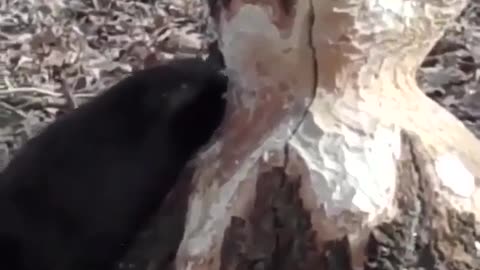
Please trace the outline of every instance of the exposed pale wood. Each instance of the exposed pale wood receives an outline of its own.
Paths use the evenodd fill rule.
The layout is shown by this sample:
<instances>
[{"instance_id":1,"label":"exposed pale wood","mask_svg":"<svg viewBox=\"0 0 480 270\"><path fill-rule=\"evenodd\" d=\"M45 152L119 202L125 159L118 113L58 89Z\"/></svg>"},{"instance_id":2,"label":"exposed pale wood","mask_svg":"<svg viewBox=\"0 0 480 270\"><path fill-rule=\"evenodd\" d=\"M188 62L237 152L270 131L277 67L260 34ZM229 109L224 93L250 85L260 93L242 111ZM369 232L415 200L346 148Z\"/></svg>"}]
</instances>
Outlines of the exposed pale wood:
<instances>
[{"instance_id":1,"label":"exposed pale wood","mask_svg":"<svg viewBox=\"0 0 480 270\"><path fill-rule=\"evenodd\" d=\"M435 237L425 245L438 246L444 236L453 235L446 224L450 213L473 213L473 222L479 221L480 207L480 143L456 118L426 97L417 87L415 73L422 60L447 26L465 5L465 0L312 0L308 1L280 0L226 0L218 2L221 9L218 20L221 47L232 83L229 94L229 112L219 139L198 159L199 167L194 178L195 189L190 197L184 237L177 253L176 269L249 269L255 266L268 269L332 269L339 262L348 260L356 267L363 267L366 240L373 241L370 229L386 222L396 222L406 210L402 198L418 194L420 187L428 187L429 198L408 197L420 204L415 217L420 217L425 209L434 209L436 214L425 215L423 228L432 223ZM331 256L338 239L349 239L343 249L350 249L343 255ZM415 181L417 190L410 194L400 185L406 181ZM407 145L412 149L405 155L405 137L417 138ZM409 164L413 166L405 174L401 169ZM420 227L410 224L406 231ZM300 223L292 226L289 219ZM422 174L416 181L413 177L417 174ZM455 262L458 256L450 255Z\"/></svg>"}]
</instances>

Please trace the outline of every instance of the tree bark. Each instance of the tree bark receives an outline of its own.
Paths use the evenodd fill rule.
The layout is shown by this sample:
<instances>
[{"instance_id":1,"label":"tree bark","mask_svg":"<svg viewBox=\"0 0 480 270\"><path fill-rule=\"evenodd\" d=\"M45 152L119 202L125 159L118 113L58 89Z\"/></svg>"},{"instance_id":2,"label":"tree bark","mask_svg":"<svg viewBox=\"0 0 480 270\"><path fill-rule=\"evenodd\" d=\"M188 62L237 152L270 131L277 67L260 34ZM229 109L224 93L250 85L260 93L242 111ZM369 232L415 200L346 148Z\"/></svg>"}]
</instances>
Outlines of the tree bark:
<instances>
[{"instance_id":1,"label":"tree bark","mask_svg":"<svg viewBox=\"0 0 480 270\"><path fill-rule=\"evenodd\" d=\"M457 16L466 4L466 0L304 0L224 0L213 3L220 45L231 81L228 98L229 110L219 138L199 157L186 212L185 228L175 261L176 269L406 269L479 269L477 226L480 212L480 143L458 119L424 95L417 86L415 74L423 59L451 21Z\"/></svg>"}]
</instances>

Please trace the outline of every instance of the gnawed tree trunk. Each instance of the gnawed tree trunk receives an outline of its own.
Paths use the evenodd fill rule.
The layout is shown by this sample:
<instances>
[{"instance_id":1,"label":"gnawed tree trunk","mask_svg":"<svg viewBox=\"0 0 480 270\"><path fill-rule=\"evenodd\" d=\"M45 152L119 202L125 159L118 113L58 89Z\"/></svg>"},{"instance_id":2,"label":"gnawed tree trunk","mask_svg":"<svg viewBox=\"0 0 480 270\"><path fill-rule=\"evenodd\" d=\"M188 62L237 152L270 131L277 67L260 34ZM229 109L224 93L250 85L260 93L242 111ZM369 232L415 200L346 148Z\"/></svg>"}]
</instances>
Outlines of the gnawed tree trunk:
<instances>
[{"instance_id":1,"label":"gnawed tree trunk","mask_svg":"<svg viewBox=\"0 0 480 270\"><path fill-rule=\"evenodd\" d=\"M467 2L462 0L277 0L261 1L224 0L216 3L220 45L232 83L229 98L229 112L219 139L199 159L200 165L193 178L194 189L190 195L183 238L177 252L176 269L202 270L207 269L404 269L408 267L430 269L480 269L475 242L478 233L474 229L480 218L480 143L455 117L425 96L417 87L415 73L426 54Z\"/></svg>"}]
</instances>

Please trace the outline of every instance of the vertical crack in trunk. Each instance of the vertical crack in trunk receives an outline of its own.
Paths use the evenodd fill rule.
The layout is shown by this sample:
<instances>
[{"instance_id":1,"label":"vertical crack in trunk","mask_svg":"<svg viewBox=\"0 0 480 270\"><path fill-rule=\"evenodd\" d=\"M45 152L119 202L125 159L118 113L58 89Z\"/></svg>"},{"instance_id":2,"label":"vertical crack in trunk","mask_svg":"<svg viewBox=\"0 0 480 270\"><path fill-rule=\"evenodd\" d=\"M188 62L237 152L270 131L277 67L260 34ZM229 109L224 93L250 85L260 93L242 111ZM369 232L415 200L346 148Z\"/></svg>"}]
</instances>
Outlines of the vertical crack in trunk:
<instances>
[{"instance_id":1,"label":"vertical crack in trunk","mask_svg":"<svg viewBox=\"0 0 480 270\"><path fill-rule=\"evenodd\" d=\"M315 19L315 14L313 5L312 1L316 0L309 0L310 6L308 14L309 18L308 30L306 31L309 33L308 38L308 47L312 53L312 62L313 82L312 80L311 98L305 108L305 110L296 125L293 129L287 140L285 147L288 147L288 143L302 125L304 120L309 113L309 109L313 103L316 95L317 94L316 90L318 83L318 65L317 60L315 56L317 55L316 49L313 42L313 27Z\"/></svg>"},{"instance_id":2,"label":"vertical crack in trunk","mask_svg":"<svg viewBox=\"0 0 480 270\"><path fill-rule=\"evenodd\" d=\"M289 162L289 151L290 147L289 142L290 140L296 133L302 125L305 119L309 113L309 109L313 103L316 95L317 94L316 90L318 83L318 65L316 57L317 53L313 41L313 27L315 19L315 14L313 5L312 1L316 0L309 0L309 10L308 14L309 18L308 29L306 30L308 34L308 38L307 43L309 49L312 53L312 70L313 74L312 79L311 99L310 99L305 107L305 110L299 118L298 122L292 130L287 139L284 148L284 169L288 168Z\"/></svg>"}]
</instances>

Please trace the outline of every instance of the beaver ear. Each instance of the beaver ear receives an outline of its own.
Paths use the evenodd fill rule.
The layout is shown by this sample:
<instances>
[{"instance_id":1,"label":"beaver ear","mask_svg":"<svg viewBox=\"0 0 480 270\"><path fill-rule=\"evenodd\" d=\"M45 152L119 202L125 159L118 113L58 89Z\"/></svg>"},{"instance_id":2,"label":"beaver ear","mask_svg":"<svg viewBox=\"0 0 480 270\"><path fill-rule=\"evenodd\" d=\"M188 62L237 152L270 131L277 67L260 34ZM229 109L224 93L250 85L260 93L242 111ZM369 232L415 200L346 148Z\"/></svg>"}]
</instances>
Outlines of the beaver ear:
<instances>
[{"instance_id":1,"label":"beaver ear","mask_svg":"<svg viewBox=\"0 0 480 270\"><path fill-rule=\"evenodd\" d=\"M226 92L228 85L228 77L222 73L221 69L199 59L184 59L171 62L157 69L147 72L155 78L147 82L148 88L143 100L144 112L148 115L152 114L170 119L180 112L197 103L197 101L212 98L217 98Z\"/></svg>"},{"instance_id":2,"label":"beaver ear","mask_svg":"<svg viewBox=\"0 0 480 270\"><path fill-rule=\"evenodd\" d=\"M187 108L193 105L200 100L206 101L210 98L215 99L225 94L228 87L228 77L220 72L212 72L210 73L203 73L204 78L197 78L197 80L188 81L180 84L178 88L170 90L171 92L164 102L168 107L167 110L170 115L174 115Z\"/></svg>"},{"instance_id":3,"label":"beaver ear","mask_svg":"<svg viewBox=\"0 0 480 270\"><path fill-rule=\"evenodd\" d=\"M219 70L209 75L204 85L205 89L204 90L207 94L210 93L216 95L222 95L226 93L227 92L229 79L227 75L226 75Z\"/></svg>"}]
</instances>

